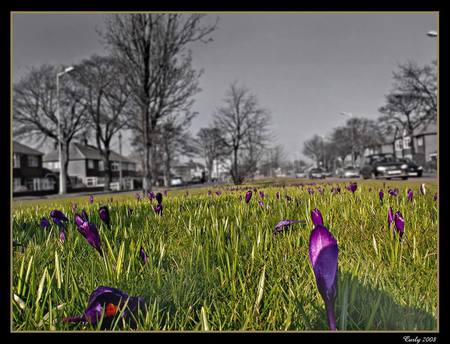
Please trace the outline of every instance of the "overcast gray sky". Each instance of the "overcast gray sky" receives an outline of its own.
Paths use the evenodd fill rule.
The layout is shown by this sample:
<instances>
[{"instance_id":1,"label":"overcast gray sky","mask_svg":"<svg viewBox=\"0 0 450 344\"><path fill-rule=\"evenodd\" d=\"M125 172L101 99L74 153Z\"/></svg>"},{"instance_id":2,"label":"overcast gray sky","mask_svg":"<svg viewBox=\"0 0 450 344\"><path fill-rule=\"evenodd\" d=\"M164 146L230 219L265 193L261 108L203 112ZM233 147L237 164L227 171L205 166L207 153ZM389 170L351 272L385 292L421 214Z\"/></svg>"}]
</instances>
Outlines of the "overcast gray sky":
<instances>
[{"instance_id":1,"label":"overcast gray sky","mask_svg":"<svg viewBox=\"0 0 450 344\"><path fill-rule=\"evenodd\" d=\"M257 96L261 105L272 112L273 143L283 145L289 158L304 158L301 153L303 142L315 134L328 135L334 127L344 124L346 118L338 114L343 111L350 112L357 116L376 118L378 114L377 109L383 104L384 96L391 88L392 74L398 64L411 60L423 65L436 59L438 40L427 36L428 31L437 29L439 16L435 13L393 13L389 14L369 13L288 13L266 14L209 14L205 20L213 20L219 15L219 26L212 36L214 41L207 44L196 44L192 46L195 67L205 69L199 83L203 91L197 95L194 110L200 112L191 125L193 133L210 123L215 108L221 105L226 90L231 82L236 81L251 89ZM94 53L102 54L105 50L99 41L96 29L103 29L103 14L15 14L13 18L13 77L15 81L32 66L43 64L74 64ZM129 153L128 143L124 142L124 153Z\"/></svg>"}]
</instances>

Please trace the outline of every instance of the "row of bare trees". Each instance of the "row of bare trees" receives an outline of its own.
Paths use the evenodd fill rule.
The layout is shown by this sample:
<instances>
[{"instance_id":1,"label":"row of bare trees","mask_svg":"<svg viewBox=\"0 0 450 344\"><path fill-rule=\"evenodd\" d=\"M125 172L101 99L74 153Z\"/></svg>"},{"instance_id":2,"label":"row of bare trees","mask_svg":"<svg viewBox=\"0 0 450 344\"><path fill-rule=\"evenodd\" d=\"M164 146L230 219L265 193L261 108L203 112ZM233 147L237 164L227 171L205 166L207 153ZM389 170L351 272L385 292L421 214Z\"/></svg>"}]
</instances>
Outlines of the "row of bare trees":
<instances>
[{"instance_id":1,"label":"row of bare trees","mask_svg":"<svg viewBox=\"0 0 450 344\"><path fill-rule=\"evenodd\" d=\"M104 161L105 175L105 189L109 188L112 174L110 163L111 145L118 132L124 129L130 130L132 134L131 144L143 163L143 192L151 190L157 175L163 175L165 184L170 186L170 168L179 155L190 156L201 154L205 160L208 171L212 170L212 161L232 159L231 175L235 183L240 183L254 172L263 149L267 143L269 118L268 111L260 107L256 98L247 88L233 83L226 94L224 105L217 108L212 126L200 129L196 139L189 134L189 125L196 114L192 109L194 98L200 91L199 80L203 71L193 69L190 47L195 42L209 43L218 21L205 25L203 14L120 14L107 16L106 29L99 34L107 49L104 56L93 55L76 65L70 75L63 74L58 95L56 89L56 76L65 66L44 66L33 68L20 80L14 84L13 105L14 137L28 137L58 142L58 124L61 128L61 140L65 170L68 166L69 147L73 140L82 137L93 137ZM58 99L61 120L59 124L57 113Z\"/></svg>"},{"instance_id":2,"label":"row of bare trees","mask_svg":"<svg viewBox=\"0 0 450 344\"><path fill-rule=\"evenodd\" d=\"M404 64L399 65L398 70L393 73L393 83L391 91L385 97L385 104L378 109L381 115L377 120L355 117L348 119L345 125L333 129L327 138L316 135L303 143L303 154L315 162L317 166L321 165L327 169L334 168L337 157L344 161L347 156L354 154L353 160L362 157L366 148L373 148L386 143L394 143L386 140L387 135L399 133L404 133L408 136L413 135L415 129L437 121L437 83L436 62L434 61L429 65L420 66L410 61ZM414 143L411 148L414 158Z\"/></svg>"}]
</instances>

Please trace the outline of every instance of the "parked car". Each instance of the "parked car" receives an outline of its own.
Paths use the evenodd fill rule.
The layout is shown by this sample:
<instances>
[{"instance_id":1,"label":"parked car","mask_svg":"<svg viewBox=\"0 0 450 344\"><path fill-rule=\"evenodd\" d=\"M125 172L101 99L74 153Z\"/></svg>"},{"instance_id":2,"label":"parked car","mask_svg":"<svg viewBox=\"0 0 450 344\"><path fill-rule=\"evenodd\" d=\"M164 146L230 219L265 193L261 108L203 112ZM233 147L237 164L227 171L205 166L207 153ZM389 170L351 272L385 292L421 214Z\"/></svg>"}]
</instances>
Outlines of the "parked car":
<instances>
[{"instance_id":1,"label":"parked car","mask_svg":"<svg viewBox=\"0 0 450 344\"><path fill-rule=\"evenodd\" d=\"M348 166L338 170L338 172L337 176L340 178L358 178L360 177L360 173L359 169L353 166Z\"/></svg>"},{"instance_id":2,"label":"parked car","mask_svg":"<svg viewBox=\"0 0 450 344\"><path fill-rule=\"evenodd\" d=\"M417 165L415 162L410 159L406 158L402 158L404 159L400 159L400 160L408 165L408 176L411 177L421 177L423 173L423 168L421 165Z\"/></svg>"},{"instance_id":3,"label":"parked car","mask_svg":"<svg viewBox=\"0 0 450 344\"><path fill-rule=\"evenodd\" d=\"M303 172L299 172L301 173L296 173L296 178L307 178L307 174Z\"/></svg>"},{"instance_id":4,"label":"parked car","mask_svg":"<svg viewBox=\"0 0 450 344\"><path fill-rule=\"evenodd\" d=\"M323 169L319 168L314 168L310 170L309 173L308 177L311 179L324 179L325 177L325 171Z\"/></svg>"},{"instance_id":5,"label":"parked car","mask_svg":"<svg viewBox=\"0 0 450 344\"><path fill-rule=\"evenodd\" d=\"M400 160L390 153L383 154L375 154L369 155L365 157L363 165L360 172L364 179L373 178L384 178L388 179L395 178L401 178L405 180L408 179L408 165L404 162Z\"/></svg>"},{"instance_id":6,"label":"parked car","mask_svg":"<svg viewBox=\"0 0 450 344\"><path fill-rule=\"evenodd\" d=\"M173 186L181 186L185 183L183 183L183 179L180 177L172 177L170 181L170 185Z\"/></svg>"}]
</instances>

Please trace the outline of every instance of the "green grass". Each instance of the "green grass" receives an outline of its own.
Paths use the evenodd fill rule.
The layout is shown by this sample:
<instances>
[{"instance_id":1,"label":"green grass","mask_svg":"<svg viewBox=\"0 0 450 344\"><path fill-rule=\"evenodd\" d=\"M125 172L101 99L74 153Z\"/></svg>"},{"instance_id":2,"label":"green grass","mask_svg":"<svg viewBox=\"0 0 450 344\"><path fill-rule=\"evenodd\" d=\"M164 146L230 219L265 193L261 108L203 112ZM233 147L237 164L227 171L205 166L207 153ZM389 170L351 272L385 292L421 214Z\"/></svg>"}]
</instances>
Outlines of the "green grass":
<instances>
[{"instance_id":1,"label":"green grass","mask_svg":"<svg viewBox=\"0 0 450 344\"><path fill-rule=\"evenodd\" d=\"M205 331L294 331L327 330L327 323L324 304L317 290L314 276L308 257L308 243L312 225L309 212L316 207L322 212L325 224L336 238L339 246L339 272L336 320L338 330L437 330L437 295L438 205L432 198L438 187L435 182L427 183L427 195L420 195L418 182L386 181L384 203L380 204L377 194L384 182L358 182L358 190L353 194L345 189L345 183L341 183L341 195L330 195L331 184L322 183L326 193L309 196L306 187L275 185L268 180L256 186L265 193L264 207L258 206L259 194L255 192L249 205L239 198L244 198L246 189L231 191L221 187L222 196L207 195L208 189L191 189L187 197L184 190L169 193L164 199L164 213L162 217L155 215L147 198L137 202L133 194L113 196L113 202L106 202L110 197L95 197L94 205L89 204L87 196L73 199L15 203L13 214L13 238L24 246L13 250L13 300L12 323L14 331L43 330L96 330L93 326L66 324L60 320L66 316L81 315L86 307L89 295L97 286L104 285L118 288L133 296L144 296L148 311L139 317L138 330ZM86 209L91 221L99 225L104 255L103 259L78 233L73 222L72 202L76 202L79 210ZM56 226L44 232L39 226L40 218L56 208L62 210L70 219L65 244L60 243ZM405 219L405 234L401 243L387 228L387 210L389 206L401 211ZM306 224L295 224L283 234L272 236L274 225L282 219L305 220ZM97 210L103 203L110 207L112 227L108 229L101 224ZM142 244L149 258L145 266L139 261L139 249ZM395 199L387 194L387 186L398 187L401 191ZM406 190L410 186L414 191L414 202L407 202ZM134 208L132 216L127 216L128 207ZM279 201L275 196L277 190L282 195ZM292 197L292 201L287 201L285 195Z\"/></svg>"}]
</instances>

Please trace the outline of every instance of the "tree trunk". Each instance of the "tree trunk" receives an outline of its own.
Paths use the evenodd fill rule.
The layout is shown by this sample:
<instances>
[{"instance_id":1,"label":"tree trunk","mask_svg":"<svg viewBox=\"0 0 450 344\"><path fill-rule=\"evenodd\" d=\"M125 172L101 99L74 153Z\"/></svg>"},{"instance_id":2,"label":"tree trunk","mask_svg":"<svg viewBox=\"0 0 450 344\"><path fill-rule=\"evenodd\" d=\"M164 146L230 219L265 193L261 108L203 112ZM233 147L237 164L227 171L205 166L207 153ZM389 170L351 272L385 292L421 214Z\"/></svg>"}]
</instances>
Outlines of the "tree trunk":
<instances>
[{"instance_id":1,"label":"tree trunk","mask_svg":"<svg viewBox=\"0 0 450 344\"><path fill-rule=\"evenodd\" d=\"M152 174L151 167L153 164L152 148L152 144L150 138L151 133L149 131L149 125L150 127L148 109L146 107L144 115L144 163L143 170L144 174L143 179L143 190L144 194L152 190Z\"/></svg>"},{"instance_id":2,"label":"tree trunk","mask_svg":"<svg viewBox=\"0 0 450 344\"><path fill-rule=\"evenodd\" d=\"M63 155L65 174L65 179L64 183L66 184L66 189L67 187L67 179L69 178L69 174L68 169L70 156L69 153L70 141L68 142L66 142L64 147L63 150Z\"/></svg>"},{"instance_id":3,"label":"tree trunk","mask_svg":"<svg viewBox=\"0 0 450 344\"><path fill-rule=\"evenodd\" d=\"M164 174L164 185L165 187L169 187L170 185L170 155L166 153L167 155L165 163Z\"/></svg>"},{"instance_id":4,"label":"tree trunk","mask_svg":"<svg viewBox=\"0 0 450 344\"><path fill-rule=\"evenodd\" d=\"M232 176L234 184L237 185L239 180L238 171L238 147L235 146L233 149L234 157L233 172L233 176Z\"/></svg>"},{"instance_id":5,"label":"tree trunk","mask_svg":"<svg viewBox=\"0 0 450 344\"><path fill-rule=\"evenodd\" d=\"M104 189L105 191L110 190L110 184L112 179L112 175L110 163L110 152L109 147L105 148L104 164L105 174L105 182Z\"/></svg>"}]
</instances>

